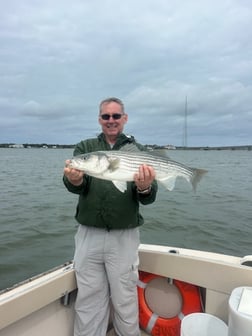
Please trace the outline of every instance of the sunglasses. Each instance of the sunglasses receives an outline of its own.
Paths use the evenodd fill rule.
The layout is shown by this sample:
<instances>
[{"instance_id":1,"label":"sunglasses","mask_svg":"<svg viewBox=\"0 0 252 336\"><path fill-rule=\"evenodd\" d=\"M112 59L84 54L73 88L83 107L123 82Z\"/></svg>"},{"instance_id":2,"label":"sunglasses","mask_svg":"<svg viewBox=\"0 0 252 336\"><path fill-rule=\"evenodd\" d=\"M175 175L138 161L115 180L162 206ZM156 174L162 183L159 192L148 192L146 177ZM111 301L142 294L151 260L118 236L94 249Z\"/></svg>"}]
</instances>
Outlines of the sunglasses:
<instances>
[{"instance_id":1,"label":"sunglasses","mask_svg":"<svg viewBox=\"0 0 252 336\"><path fill-rule=\"evenodd\" d=\"M111 116L114 120L118 120L121 119L121 118L123 114L117 113L115 113L111 115L109 114L102 114L100 115L101 119L105 120L109 120Z\"/></svg>"}]
</instances>

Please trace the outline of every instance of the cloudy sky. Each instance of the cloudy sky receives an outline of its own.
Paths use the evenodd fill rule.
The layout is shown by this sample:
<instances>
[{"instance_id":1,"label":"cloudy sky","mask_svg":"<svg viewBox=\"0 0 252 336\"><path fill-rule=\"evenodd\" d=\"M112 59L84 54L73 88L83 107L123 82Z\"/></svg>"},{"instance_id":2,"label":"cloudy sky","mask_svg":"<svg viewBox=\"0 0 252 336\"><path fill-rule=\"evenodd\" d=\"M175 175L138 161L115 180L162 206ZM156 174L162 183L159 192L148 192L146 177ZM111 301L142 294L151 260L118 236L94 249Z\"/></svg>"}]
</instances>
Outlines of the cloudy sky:
<instances>
[{"instance_id":1,"label":"cloudy sky","mask_svg":"<svg viewBox=\"0 0 252 336\"><path fill-rule=\"evenodd\" d=\"M185 102L187 96L187 142L189 146L243 145L252 144L252 0L246 0L110 0L21 0L0 0L0 143L30 143L73 144L82 139L95 136L100 130L97 119L99 101L109 96L116 96L124 101L129 117L125 132L134 135L139 142L146 144L166 144L183 145Z\"/></svg>"}]
</instances>

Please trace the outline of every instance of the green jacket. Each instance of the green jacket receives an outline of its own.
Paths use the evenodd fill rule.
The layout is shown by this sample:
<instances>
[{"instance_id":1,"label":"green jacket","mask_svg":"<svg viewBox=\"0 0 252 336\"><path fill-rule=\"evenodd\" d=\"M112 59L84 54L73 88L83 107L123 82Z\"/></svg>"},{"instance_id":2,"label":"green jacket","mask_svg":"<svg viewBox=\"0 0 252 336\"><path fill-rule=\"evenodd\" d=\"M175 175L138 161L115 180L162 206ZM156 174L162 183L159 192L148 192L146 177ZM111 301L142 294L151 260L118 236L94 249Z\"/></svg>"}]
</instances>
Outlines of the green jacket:
<instances>
[{"instance_id":1,"label":"green jacket","mask_svg":"<svg viewBox=\"0 0 252 336\"><path fill-rule=\"evenodd\" d=\"M84 175L83 185L77 186L72 185L64 175L63 180L67 189L72 193L79 194L79 198L75 218L81 224L101 228L105 228L108 230L133 228L143 224L143 218L139 212L139 202L142 204L149 204L155 201L157 190L157 185L156 181L153 182L150 194L146 195L137 193L135 182L128 182L127 189L124 193L120 192L113 184L112 182ZM110 145L106 142L103 132L96 138L88 139L77 144L74 151L74 155L101 150L111 150ZM135 143L139 149L144 150L143 146L135 142L135 139L131 136L127 136L124 134L120 134L112 150L117 150L129 143Z\"/></svg>"}]
</instances>

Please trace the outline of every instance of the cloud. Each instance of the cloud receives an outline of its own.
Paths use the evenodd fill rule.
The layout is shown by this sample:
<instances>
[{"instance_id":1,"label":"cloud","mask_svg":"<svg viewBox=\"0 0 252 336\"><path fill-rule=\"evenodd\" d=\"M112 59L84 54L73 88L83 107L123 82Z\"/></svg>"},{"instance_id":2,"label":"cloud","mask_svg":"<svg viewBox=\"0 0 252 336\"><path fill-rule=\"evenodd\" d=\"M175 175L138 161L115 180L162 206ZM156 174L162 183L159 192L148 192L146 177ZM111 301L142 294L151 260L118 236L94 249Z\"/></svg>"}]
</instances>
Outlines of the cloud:
<instances>
[{"instance_id":1,"label":"cloud","mask_svg":"<svg viewBox=\"0 0 252 336\"><path fill-rule=\"evenodd\" d=\"M131 0L119 3L114 0L85 2L76 0L70 4L65 0L47 1L27 0L21 1L13 0L1 5L0 18L0 112L0 142L37 142L74 143L85 137L94 136L99 132L97 117L99 101L108 96L117 96L124 100L130 118L126 129L144 143L172 144L181 145L183 136L185 101L186 96L188 104L188 145L230 145L252 144L252 138L250 129L252 100L251 83L252 63L251 59L252 19L252 3L245 0L230 0L223 2L212 0L197 1Z\"/></svg>"}]
</instances>

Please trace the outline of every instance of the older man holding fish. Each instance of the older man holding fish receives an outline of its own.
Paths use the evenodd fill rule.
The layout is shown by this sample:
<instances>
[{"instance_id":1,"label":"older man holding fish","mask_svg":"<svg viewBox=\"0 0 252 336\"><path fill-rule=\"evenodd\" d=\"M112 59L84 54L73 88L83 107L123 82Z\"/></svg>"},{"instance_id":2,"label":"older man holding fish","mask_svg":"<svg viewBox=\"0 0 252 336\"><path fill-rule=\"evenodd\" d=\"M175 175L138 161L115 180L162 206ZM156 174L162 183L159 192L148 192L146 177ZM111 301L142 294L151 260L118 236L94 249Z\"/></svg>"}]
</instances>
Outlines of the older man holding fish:
<instances>
[{"instance_id":1,"label":"older man holding fish","mask_svg":"<svg viewBox=\"0 0 252 336\"><path fill-rule=\"evenodd\" d=\"M76 312L74 330L74 336L106 336L111 302L113 307L113 323L116 334L122 336L139 336L137 288L138 268L139 227L143 223L143 219L139 211L139 203L146 205L155 202L157 187L154 168L147 164L140 164L131 181L123 181L124 187L120 186L121 182L104 179L96 174L89 174L87 170L72 166L67 160L63 180L66 187L70 192L80 195L75 217L79 225L75 238L75 249L74 262L78 289L78 293L75 308ZM134 137L125 135L123 129L128 120L128 116L125 112L123 103L120 99L112 97L104 100L100 103L99 116L99 122L103 132L96 138L84 140L75 146L74 156L82 155L87 153L99 151L114 152L128 147L134 147L140 151L145 151L144 147L135 141ZM107 168L111 171L116 171L118 162L114 159Z\"/></svg>"}]
</instances>

